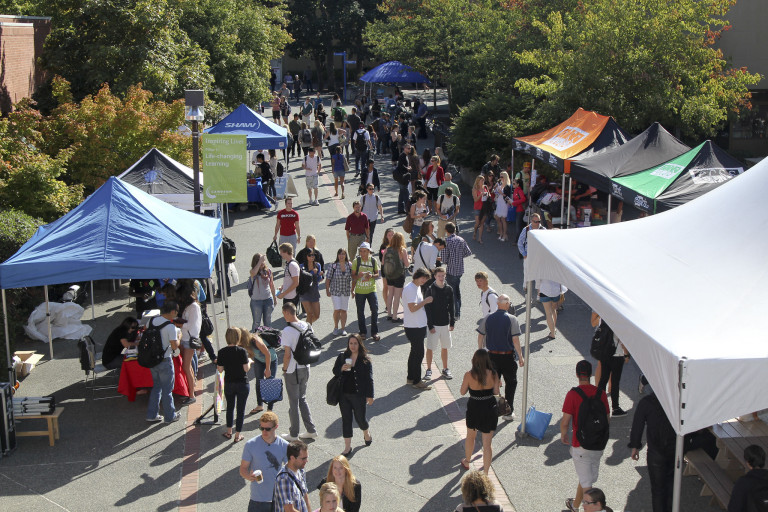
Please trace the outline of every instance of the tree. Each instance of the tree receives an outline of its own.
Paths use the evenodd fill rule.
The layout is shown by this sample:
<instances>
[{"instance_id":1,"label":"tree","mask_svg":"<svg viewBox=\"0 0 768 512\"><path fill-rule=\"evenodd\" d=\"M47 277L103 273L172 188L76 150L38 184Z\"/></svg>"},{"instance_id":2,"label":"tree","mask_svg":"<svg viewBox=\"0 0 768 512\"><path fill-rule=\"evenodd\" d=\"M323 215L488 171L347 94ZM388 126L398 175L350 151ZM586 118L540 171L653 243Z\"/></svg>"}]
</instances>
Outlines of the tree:
<instances>
[{"instance_id":1,"label":"tree","mask_svg":"<svg viewBox=\"0 0 768 512\"><path fill-rule=\"evenodd\" d=\"M64 181L67 165L72 155L72 150L65 148L57 151L52 155L44 153L40 148L44 143L44 137L40 129L42 117L38 111L29 108L26 99L6 118L0 119L0 202L4 209L15 209L28 215L51 221L67 212L82 200L82 185L69 185Z\"/></svg>"},{"instance_id":2,"label":"tree","mask_svg":"<svg viewBox=\"0 0 768 512\"><path fill-rule=\"evenodd\" d=\"M54 96L59 105L42 124L45 153L52 154L69 149L72 153L68 165L69 169L68 178L71 182L83 184L90 192L103 184L108 178L125 170L152 147L156 147L178 161L189 165L191 152L191 139L177 130L183 124L184 100L168 103L154 99L153 94L137 85L129 87L123 99L113 94L108 86L104 85L96 95L84 97L80 103L75 103L67 80L57 77L53 81Z\"/></svg>"},{"instance_id":3,"label":"tree","mask_svg":"<svg viewBox=\"0 0 768 512\"><path fill-rule=\"evenodd\" d=\"M520 63L538 67L537 76L518 79L515 86L538 102L535 118L542 126L549 126L580 107L613 116L626 130L638 132L656 120L689 137L711 136L731 113L749 106L748 85L756 83L760 77L743 69L728 69L721 51L712 47L721 32L729 28L724 18L732 0L680 0L672 3L665 0L588 0L569 12L554 12L534 24L547 39L541 48L518 52Z\"/></svg>"}]
</instances>

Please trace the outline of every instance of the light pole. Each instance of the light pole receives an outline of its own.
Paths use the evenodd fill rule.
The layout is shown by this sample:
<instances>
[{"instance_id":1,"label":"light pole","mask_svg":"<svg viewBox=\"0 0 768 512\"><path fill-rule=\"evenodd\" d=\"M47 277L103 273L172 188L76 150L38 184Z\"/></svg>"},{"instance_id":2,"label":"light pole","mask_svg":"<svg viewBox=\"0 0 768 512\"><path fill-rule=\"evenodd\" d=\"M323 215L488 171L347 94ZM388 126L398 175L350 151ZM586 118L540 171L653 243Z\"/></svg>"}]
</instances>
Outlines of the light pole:
<instances>
[{"instance_id":1,"label":"light pole","mask_svg":"<svg viewBox=\"0 0 768 512\"><path fill-rule=\"evenodd\" d=\"M204 120L204 92L201 90L185 90L185 120L192 121L193 162L194 189L193 193L195 213L201 213L200 178L199 153L199 122Z\"/></svg>"}]
</instances>

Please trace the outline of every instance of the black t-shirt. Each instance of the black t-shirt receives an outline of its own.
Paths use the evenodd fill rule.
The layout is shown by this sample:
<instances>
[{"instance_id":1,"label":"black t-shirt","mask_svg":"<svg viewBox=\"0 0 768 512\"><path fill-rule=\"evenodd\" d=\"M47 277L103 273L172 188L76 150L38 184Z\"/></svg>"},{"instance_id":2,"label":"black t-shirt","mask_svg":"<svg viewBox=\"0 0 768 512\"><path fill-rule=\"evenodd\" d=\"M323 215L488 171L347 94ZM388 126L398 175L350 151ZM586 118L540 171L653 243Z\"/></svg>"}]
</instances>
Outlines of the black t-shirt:
<instances>
[{"instance_id":1,"label":"black t-shirt","mask_svg":"<svg viewBox=\"0 0 768 512\"><path fill-rule=\"evenodd\" d=\"M129 341L133 341L134 336L130 335L127 329L120 325L119 327L115 328L106 340L102 355L102 363L106 365L113 361L117 357L119 357L124 347L121 343L120 339L126 339Z\"/></svg>"},{"instance_id":2,"label":"black t-shirt","mask_svg":"<svg viewBox=\"0 0 768 512\"><path fill-rule=\"evenodd\" d=\"M273 178L270 164L267 162L259 162L258 165L260 167L261 171L262 178L262 182L266 182L272 180Z\"/></svg>"},{"instance_id":3,"label":"black t-shirt","mask_svg":"<svg viewBox=\"0 0 768 512\"><path fill-rule=\"evenodd\" d=\"M224 367L225 374L224 378L225 382L236 383L246 383L247 379L246 374L242 366L248 363L248 355L245 349L239 346L231 345L219 350L217 358L217 365Z\"/></svg>"}]
</instances>

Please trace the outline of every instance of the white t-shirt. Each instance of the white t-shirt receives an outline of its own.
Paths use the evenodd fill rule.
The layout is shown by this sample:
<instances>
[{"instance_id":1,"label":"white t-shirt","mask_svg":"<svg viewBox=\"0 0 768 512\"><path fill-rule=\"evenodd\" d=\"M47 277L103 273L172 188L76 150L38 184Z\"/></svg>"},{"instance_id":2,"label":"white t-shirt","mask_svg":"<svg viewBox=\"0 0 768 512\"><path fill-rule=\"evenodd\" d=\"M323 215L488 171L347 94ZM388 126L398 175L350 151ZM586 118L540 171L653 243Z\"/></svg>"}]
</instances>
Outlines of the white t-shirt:
<instances>
[{"instance_id":1,"label":"white t-shirt","mask_svg":"<svg viewBox=\"0 0 768 512\"><path fill-rule=\"evenodd\" d=\"M181 316L184 319L188 321L181 326L182 336L182 341L189 341L190 338L196 338L200 336L200 332L202 321L202 313L199 303L194 302L187 306Z\"/></svg>"},{"instance_id":2,"label":"white t-shirt","mask_svg":"<svg viewBox=\"0 0 768 512\"><path fill-rule=\"evenodd\" d=\"M563 294L567 291L566 287L550 280L543 279L541 280L537 280L536 285L540 293L549 297L558 297Z\"/></svg>"},{"instance_id":3,"label":"white t-shirt","mask_svg":"<svg viewBox=\"0 0 768 512\"><path fill-rule=\"evenodd\" d=\"M305 175L308 176L314 176L318 174L319 167L320 163L320 159L316 154L313 159L312 155L307 155L304 161L307 168Z\"/></svg>"},{"instance_id":4,"label":"white t-shirt","mask_svg":"<svg viewBox=\"0 0 768 512\"><path fill-rule=\"evenodd\" d=\"M292 277L296 277L299 276L300 268L297 262L294 260L288 264L287 269L284 275L282 287L286 289L291 286L292 282ZM283 298L288 299L292 299L296 297L296 288L286 294Z\"/></svg>"},{"instance_id":5,"label":"white t-shirt","mask_svg":"<svg viewBox=\"0 0 768 512\"><path fill-rule=\"evenodd\" d=\"M281 341L282 346L293 351L296 347L300 334L299 330L303 332L310 325L307 323L299 320L288 325L282 330ZM286 373L294 373L297 367L300 368L305 368L310 365L301 365L297 364L293 357L292 352ZM295 326L296 328L291 327L291 325Z\"/></svg>"},{"instance_id":6,"label":"white t-shirt","mask_svg":"<svg viewBox=\"0 0 768 512\"><path fill-rule=\"evenodd\" d=\"M161 329L161 333L162 345L165 350L165 357L171 357L170 340L179 340L177 329L173 323L170 323ZM149 320L149 325L158 326L169 320L159 315L154 317Z\"/></svg>"},{"instance_id":7,"label":"white t-shirt","mask_svg":"<svg viewBox=\"0 0 768 512\"><path fill-rule=\"evenodd\" d=\"M498 310L498 293L490 287L485 291L481 292L480 303L481 310L484 318Z\"/></svg>"},{"instance_id":8,"label":"white t-shirt","mask_svg":"<svg viewBox=\"0 0 768 512\"><path fill-rule=\"evenodd\" d=\"M439 251L432 243L422 241L414 252L413 260L414 272L419 268L423 268L432 271L435 267Z\"/></svg>"},{"instance_id":9,"label":"white t-shirt","mask_svg":"<svg viewBox=\"0 0 768 512\"><path fill-rule=\"evenodd\" d=\"M457 207L458 203L458 199L454 194L450 197L444 194L438 198L437 205L441 215L450 217L454 217Z\"/></svg>"},{"instance_id":10,"label":"white t-shirt","mask_svg":"<svg viewBox=\"0 0 768 512\"><path fill-rule=\"evenodd\" d=\"M366 193L364 196L360 196L359 200L362 206L362 212L368 217L369 221L373 221L375 222L378 216L378 207L381 203L380 198L375 194L370 195Z\"/></svg>"},{"instance_id":11,"label":"white t-shirt","mask_svg":"<svg viewBox=\"0 0 768 512\"><path fill-rule=\"evenodd\" d=\"M410 281L403 289L402 296L402 302L404 310L403 323L403 327L414 328L425 327L428 325L426 312L424 308L420 308L415 312L411 312L408 304L415 303L417 304L423 301L423 296L420 287Z\"/></svg>"},{"instance_id":12,"label":"white t-shirt","mask_svg":"<svg viewBox=\"0 0 768 512\"><path fill-rule=\"evenodd\" d=\"M336 135L331 132L329 132L328 141L328 146L337 145L340 143L339 138L339 132L337 131Z\"/></svg>"}]
</instances>

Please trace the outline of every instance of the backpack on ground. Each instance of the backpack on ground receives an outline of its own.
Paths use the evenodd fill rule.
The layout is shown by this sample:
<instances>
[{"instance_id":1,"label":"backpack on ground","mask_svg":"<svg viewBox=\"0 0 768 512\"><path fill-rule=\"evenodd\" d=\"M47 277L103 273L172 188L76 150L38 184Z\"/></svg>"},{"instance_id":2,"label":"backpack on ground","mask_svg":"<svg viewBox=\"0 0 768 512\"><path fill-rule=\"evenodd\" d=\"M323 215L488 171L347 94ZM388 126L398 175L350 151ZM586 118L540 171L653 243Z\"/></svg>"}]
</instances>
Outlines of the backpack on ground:
<instances>
[{"instance_id":1,"label":"backpack on ground","mask_svg":"<svg viewBox=\"0 0 768 512\"><path fill-rule=\"evenodd\" d=\"M302 269L299 264L299 282L296 288L296 292L299 296L305 294L310 291L314 280L312 273L306 270ZM288 266L286 266L286 272L288 272ZM296 260L291 260L297 263Z\"/></svg>"},{"instance_id":2,"label":"backpack on ground","mask_svg":"<svg viewBox=\"0 0 768 512\"><path fill-rule=\"evenodd\" d=\"M356 134L355 141L355 147L358 152L365 152L368 148L368 144L365 137L367 132L358 130L354 133Z\"/></svg>"},{"instance_id":3,"label":"backpack on ground","mask_svg":"<svg viewBox=\"0 0 768 512\"><path fill-rule=\"evenodd\" d=\"M234 241L224 235L222 238L223 256L224 264L234 263L236 259L236 246Z\"/></svg>"},{"instance_id":4,"label":"backpack on ground","mask_svg":"<svg viewBox=\"0 0 768 512\"><path fill-rule=\"evenodd\" d=\"M163 347L161 330L172 322L166 321L155 327L153 320L150 320L145 330L142 335L137 348L137 361L140 366L147 368L152 368L164 360L166 351Z\"/></svg>"},{"instance_id":5,"label":"backpack on ground","mask_svg":"<svg viewBox=\"0 0 768 512\"><path fill-rule=\"evenodd\" d=\"M311 144L312 140L312 135L310 130L309 129L305 129L301 131L301 142L304 143Z\"/></svg>"},{"instance_id":6,"label":"backpack on ground","mask_svg":"<svg viewBox=\"0 0 768 512\"><path fill-rule=\"evenodd\" d=\"M752 480L755 482L753 487L747 492L747 512L768 512L768 478L760 478L759 481L757 477Z\"/></svg>"},{"instance_id":7,"label":"backpack on ground","mask_svg":"<svg viewBox=\"0 0 768 512\"><path fill-rule=\"evenodd\" d=\"M602 319L593 336L590 350L590 354L596 359L600 361L610 358L615 353L616 347L614 340L614 334L612 330Z\"/></svg>"},{"instance_id":8,"label":"backpack on ground","mask_svg":"<svg viewBox=\"0 0 768 512\"><path fill-rule=\"evenodd\" d=\"M319 359L321 344L319 340L313 331L310 325L303 331L291 324L287 324L291 327L299 332L299 337L295 348L293 351L293 357L297 364L304 365L312 364L316 363Z\"/></svg>"},{"instance_id":9,"label":"backpack on ground","mask_svg":"<svg viewBox=\"0 0 768 512\"><path fill-rule=\"evenodd\" d=\"M609 437L609 425L608 414L604 403L602 402L601 397L604 391L599 387L593 396L588 397L582 389L574 386L573 390L582 397L582 401L578 410L577 430L574 434L582 447L588 450L603 450L607 444Z\"/></svg>"},{"instance_id":10,"label":"backpack on ground","mask_svg":"<svg viewBox=\"0 0 768 512\"><path fill-rule=\"evenodd\" d=\"M384 274L388 280L393 279L398 279L404 275L404 266L399 256L392 248L388 248L385 253L382 263Z\"/></svg>"}]
</instances>

